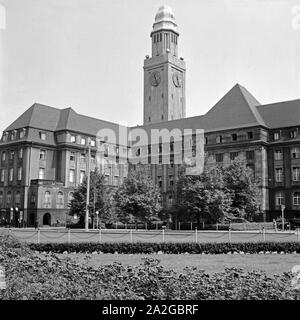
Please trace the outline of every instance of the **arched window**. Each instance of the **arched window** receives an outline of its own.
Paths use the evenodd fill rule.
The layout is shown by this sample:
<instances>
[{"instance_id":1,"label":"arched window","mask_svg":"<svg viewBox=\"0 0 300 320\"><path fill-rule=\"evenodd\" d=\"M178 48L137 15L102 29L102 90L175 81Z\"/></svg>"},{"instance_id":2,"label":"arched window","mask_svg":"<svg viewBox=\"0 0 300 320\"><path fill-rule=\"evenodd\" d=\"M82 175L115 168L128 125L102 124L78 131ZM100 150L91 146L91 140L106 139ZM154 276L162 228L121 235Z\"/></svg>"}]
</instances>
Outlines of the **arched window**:
<instances>
[{"instance_id":1,"label":"arched window","mask_svg":"<svg viewBox=\"0 0 300 320\"><path fill-rule=\"evenodd\" d=\"M64 196L63 192L59 191L57 195L57 208L63 208L64 206Z\"/></svg>"},{"instance_id":2,"label":"arched window","mask_svg":"<svg viewBox=\"0 0 300 320\"><path fill-rule=\"evenodd\" d=\"M50 208L51 206L51 193L48 191L46 191L44 197L44 207L46 208Z\"/></svg>"},{"instance_id":3,"label":"arched window","mask_svg":"<svg viewBox=\"0 0 300 320\"><path fill-rule=\"evenodd\" d=\"M15 197L15 203L16 207L20 207L21 203L21 195L20 191L17 191Z\"/></svg>"},{"instance_id":4,"label":"arched window","mask_svg":"<svg viewBox=\"0 0 300 320\"><path fill-rule=\"evenodd\" d=\"M293 205L298 206L300 206L300 192L295 192L293 195Z\"/></svg>"},{"instance_id":5,"label":"arched window","mask_svg":"<svg viewBox=\"0 0 300 320\"><path fill-rule=\"evenodd\" d=\"M279 206L284 204L284 196L283 192L278 192L277 194L276 192L275 199L276 206Z\"/></svg>"}]
</instances>

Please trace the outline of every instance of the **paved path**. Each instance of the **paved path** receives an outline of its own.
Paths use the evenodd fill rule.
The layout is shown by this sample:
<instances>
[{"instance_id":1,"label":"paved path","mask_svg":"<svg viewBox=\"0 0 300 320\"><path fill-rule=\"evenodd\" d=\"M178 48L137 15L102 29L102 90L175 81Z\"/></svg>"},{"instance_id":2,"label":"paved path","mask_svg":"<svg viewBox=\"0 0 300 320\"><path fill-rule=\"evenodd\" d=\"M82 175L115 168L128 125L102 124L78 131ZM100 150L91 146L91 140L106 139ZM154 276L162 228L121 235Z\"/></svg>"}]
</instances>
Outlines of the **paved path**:
<instances>
[{"instance_id":1,"label":"paved path","mask_svg":"<svg viewBox=\"0 0 300 320\"><path fill-rule=\"evenodd\" d=\"M44 243L49 242L61 243L66 242L153 242L202 242L247 242L270 241L276 241L280 242L287 241L300 241L300 234L295 231L278 231L276 232L268 230L264 233L260 231L196 231L182 231L168 230L164 231L160 230L124 230L112 229L92 230L86 231L79 229L72 229L68 230L64 228L40 228L39 230L32 228L21 229L15 228L10 229L6 228L0 228L0 234L10 234L23 242L37 243L38 242Z\"/></svg>"}]
</instances>

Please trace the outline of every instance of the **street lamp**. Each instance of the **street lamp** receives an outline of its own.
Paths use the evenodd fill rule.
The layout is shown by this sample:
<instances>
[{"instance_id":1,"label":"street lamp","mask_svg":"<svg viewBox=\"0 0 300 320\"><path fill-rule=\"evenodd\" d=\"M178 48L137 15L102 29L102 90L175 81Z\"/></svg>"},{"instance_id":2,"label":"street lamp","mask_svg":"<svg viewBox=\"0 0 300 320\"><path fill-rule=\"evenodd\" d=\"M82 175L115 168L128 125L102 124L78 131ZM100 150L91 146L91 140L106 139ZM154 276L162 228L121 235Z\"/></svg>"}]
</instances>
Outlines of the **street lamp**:
<instances>
[{"instance_id":1,"label":"street lamp","mask_svg":"<svg viewBox=\"0 0 300 320\"><path fill-rule=\"evenodd\" d=\"M85 231L89 231L89 202L90 184L90 165L91 147L91 140L92 139L88 138L88 151L87 168L87 183L86 200L86 205L85 222Z\"/></svg>"},{"instance_id":2,"label":"street lamp","mask_svg":"<svg viewBox=\"0 0 300 320\"><path fill-rule=\"evenodd\" d=\"M96 225L96 230L99 226L99 220L98 222L99 215L99 211L96 211L96 218L97 216Z\"/></svg>"},{"instance_id":3,"label":"street lamp","mask_svg":"<svg viewBox=\"0 0 300 320\"><path fill-rule=\"evenodd\" d=\"M282 231L284 231L284 215L285 205L281 205L282 219Z\"/></svg>"}]
</instances>

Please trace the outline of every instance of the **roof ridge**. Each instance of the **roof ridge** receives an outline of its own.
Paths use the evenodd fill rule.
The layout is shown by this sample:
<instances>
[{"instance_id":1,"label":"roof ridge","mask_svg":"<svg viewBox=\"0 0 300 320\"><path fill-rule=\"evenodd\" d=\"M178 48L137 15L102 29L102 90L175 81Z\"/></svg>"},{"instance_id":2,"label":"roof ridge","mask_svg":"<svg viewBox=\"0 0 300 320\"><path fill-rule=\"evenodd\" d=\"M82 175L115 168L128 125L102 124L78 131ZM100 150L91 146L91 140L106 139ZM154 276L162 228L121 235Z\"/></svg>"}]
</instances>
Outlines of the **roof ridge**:
<instances>
[{"instance_id":1,"label":"roof ridge","mask_svg":"<svg viewBox=\"0 0 300 320\"><path fill-rule=\"evenodd\" d=\"M296 101L300 101L300 98L296 99L289 100L283 101L282 101L271 103L266 104L262 104L256 107L264 107L274 105L285 103L296 102Z\"/></svg>"}]
</instances>

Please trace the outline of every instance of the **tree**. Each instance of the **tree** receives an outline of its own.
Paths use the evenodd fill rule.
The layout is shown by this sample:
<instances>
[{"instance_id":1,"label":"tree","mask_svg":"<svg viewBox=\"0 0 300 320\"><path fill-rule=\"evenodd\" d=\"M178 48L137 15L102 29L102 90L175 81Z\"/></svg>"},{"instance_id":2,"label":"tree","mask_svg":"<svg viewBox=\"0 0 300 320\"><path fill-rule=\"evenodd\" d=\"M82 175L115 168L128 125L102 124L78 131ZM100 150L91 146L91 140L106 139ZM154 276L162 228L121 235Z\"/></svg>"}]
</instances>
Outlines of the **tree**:
<instances>
[{"instance_id":1,"label":"tree","mask_svg":"<svg viewBox=\"0 0 300 320\"><path fill-rule=\"evenodd\" d=\"M247 219L251 221L260 213L260 200L261 190L259 186L259 181L255 179L254 173L252 169L248 167L246 161L241 158L236 158L231 164L223 169L223 177L225 185L231 193L232 205L232 212L234 216L238 217L242 217Z\"/></svg>"},{"instance_id":2,"label":"tree","mask_svg":"<svg viewBox=\"0 0 300 320\"><path fill-rule=\"evenodd\" d=\"M222 222L230 216L230 206L231 202L229 190L225 187L221 169L217 167L210 169L205 169L201 175L197 176L187 176L181 177L177 185L178 202L176 207L177 218L180 218L184 214L189 221L195 221L200 222L201 219L211 223Z\"/></svg>"},{"instance_id":3,"label":"tree","mask_svg":"<svg viewBox=\"0 0 300 320\"><path fill-rule=\"evenodd\" d=\"M158 214L161 209L161 198L159 189L153 182L151 178L147 175L143 169L143 166L137 166L135 170L130 171L128 176L120 187L116 190L114 199L115 205L120 221L125 223L142 222L150 223L154 221L158 220Z\"/></svg>"},{"instance_id":4,"label":"tree","mask_svg":"<svg viewBox=\"0 0 300 320\"><path fill-rule=\"evenodd\" d=\"M94 169L96 170L90 172L90 185L89 208L89 212L93 212L95 214L96 211L99 211L99 217L104 216L105 212L105 205L106 187L104 183L104 175L99 172L98 168ZM73 198L69 204L70 211L70 215L74 215L76 214L79 218L83 225L86 208L87 181L87 177L85 177L83 181L74 191Z\"/></svg>"}]
</instances>

